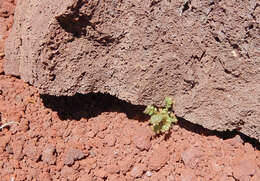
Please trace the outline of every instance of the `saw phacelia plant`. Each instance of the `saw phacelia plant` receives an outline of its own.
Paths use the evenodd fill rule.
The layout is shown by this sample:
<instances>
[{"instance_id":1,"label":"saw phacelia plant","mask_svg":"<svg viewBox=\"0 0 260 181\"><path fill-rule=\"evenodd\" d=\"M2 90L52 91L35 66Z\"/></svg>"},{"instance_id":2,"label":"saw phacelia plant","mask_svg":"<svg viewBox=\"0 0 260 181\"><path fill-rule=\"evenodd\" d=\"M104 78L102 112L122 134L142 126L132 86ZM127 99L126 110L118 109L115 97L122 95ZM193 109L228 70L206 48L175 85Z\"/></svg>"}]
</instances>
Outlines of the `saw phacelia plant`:
<instances>
[{"instance_id":1,"label":"saw phacelia plant","mask_svg":"<svg viewBox=\"0 0 260 181\"><path fill-rule=\"evenodd\" d=\"M155 107L150 105L145 108L144 113L149 115L150 116L150 122L152 125L153 131L157 134L163 133L169 130L172 124L173 123L177 123L178 120L177 119L173 112L170 110L172 106L172 99L168 97L166 97L165 100L165 108L159 108L159 109Z\"/></svg>"}]
</instances>

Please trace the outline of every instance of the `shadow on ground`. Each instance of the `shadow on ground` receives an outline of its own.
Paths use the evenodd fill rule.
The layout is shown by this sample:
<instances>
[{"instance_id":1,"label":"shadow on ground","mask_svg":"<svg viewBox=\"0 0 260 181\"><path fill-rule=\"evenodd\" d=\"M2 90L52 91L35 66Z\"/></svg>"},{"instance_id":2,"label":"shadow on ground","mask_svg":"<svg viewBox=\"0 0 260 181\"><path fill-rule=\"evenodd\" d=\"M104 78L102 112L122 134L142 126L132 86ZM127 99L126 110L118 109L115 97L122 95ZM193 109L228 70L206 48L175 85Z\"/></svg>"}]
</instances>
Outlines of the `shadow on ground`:
<instances>
[{"instance_id":1,"label":"shadow on ground","mask_svg":"<svg viewBox=\"0 0 260 181\"><path fill-rule=\"evenodd\" d=\"M258 140L247 136L244 134L236 130L230 131L219 131L207 129L197 124L195 124L186 120L182 118L178 118L179 122L178 121L179 126L187 130L201 135L208 136L216 136L224 140L233 138L238 135L239 135L244 142L245 143L249 143L255 148L258 150L260 150L260 144Z\"/></svg>"},{"instance_id":2,"label":"shadow on ground","mask_svg":"<svg viewBox=\"0 0 260 181\"><path fill-rule=\"evenodd\" d=\"M86 118L88 119L96 116L104 112L122 112L126 114L129 119L136 119L140 121L148 121L149 117L143 113L145 106L138 105L134 105L110 95L106 94L98 93L92 93L85 95L81 94L77 94L73 96L59 96L61 97L46 95L41 95L45 107L49 108L57 112L61 120L65 120L72 119L79 120L82 118ZM179 121L178 124L180 127L192 132L202 135L207 136L216 136L222 139L230 139L238 135L240 136L245 143L249 143L258 150L260 150L260 143L255 139L247 136L243 134L236 130L232 131L220 131L210 130L182 118L178 118ZM168 134L169 137L172 134Z\"/></svg>"},{"instance_id":3,"label":"shadow on ground","mask_svg":"<svg viewBox=\"0 0 260 181\"><path fill-rule=\"evenodd\" d=\"M129 119L134 119L139 118L137 119L141 121L145 121L150 118L142 113L146 106L134 105L129 103L116 98L116 97L107 94L97 93L91 93L86 95L82 94L77 94L73 96L59 96L61 97L46 95L41 95L45 107L52 109L53 111L57 111L60 118L62 120L72 119L79 120L82 118L89 118L94 117L104 112L122 112L126 113Z\"/></svg>"}]
</instances>

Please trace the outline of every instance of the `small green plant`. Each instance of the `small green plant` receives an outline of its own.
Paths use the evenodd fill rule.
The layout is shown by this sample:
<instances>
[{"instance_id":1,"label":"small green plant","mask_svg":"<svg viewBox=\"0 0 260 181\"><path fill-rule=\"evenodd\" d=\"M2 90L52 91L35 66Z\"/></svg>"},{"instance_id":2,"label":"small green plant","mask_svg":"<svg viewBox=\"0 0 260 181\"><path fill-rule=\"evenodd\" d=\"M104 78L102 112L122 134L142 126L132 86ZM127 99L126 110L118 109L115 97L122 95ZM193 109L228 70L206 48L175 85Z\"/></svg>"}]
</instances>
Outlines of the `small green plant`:
<instances>
[{"instance_id":1,"label":"small green plant","mask_svg":"<svg viewBox=\"0 0 260 181\"><path fill-rule=\"evenodd\" d=\"M169 110L172 106L172 99L168 97L166 97L165 100L165 108L159 108L159 109L155 107L150 105L145 108L144 113L149 115L150 117L151 115L150 122L152 125L153 131L157 134L158 134L168 131L170 128L172 123L177 123L178 120L177 119L173 112L170 110Z\"/></svg>"}]
</instances>

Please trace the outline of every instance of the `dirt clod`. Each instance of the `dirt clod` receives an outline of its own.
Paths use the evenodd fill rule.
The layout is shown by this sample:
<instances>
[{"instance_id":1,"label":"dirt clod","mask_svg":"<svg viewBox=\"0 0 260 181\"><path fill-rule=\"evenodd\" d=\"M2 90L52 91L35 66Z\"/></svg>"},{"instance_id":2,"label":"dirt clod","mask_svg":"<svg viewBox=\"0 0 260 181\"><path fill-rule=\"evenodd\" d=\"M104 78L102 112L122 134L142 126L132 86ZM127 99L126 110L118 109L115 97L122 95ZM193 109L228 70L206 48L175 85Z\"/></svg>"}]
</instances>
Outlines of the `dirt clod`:
<instances>
[{"instance_id":1,"label":"dirt clod","mask_svg":"<svg viewBox=\"0 0 260 181\"><path fill-rule=\"evenodd\" d=\"M72 148L69 148L66 154L65 155L64 162L65 164L70 166L74 164L74 162L83 158L84 158L85 155L84 154L81 150L76 149Z\"/></svg>"},{"instance_id":2,"label":"dirt clod","mask_svg":"<svg viewBox=\"0 0 260 181\"><path fill-rule=\"evenodd\" d=\"M190 167L194 167L196 163L200 161L200 160L203 155L203 153L199 147L195 147L191 146L191 147L185 150L182 154L182 159L185 165L189 166Z\"/></svg>"},{"instance_id":3,"label":"dirt clod","mask_svg":"<svg viewBox=\"0 0 260 181\"><path fill-rule=\"evenodd\" d=\"M14 156L15 159L19 161L23 159L24 154L23 153L23 149L24 141L15 141L11 143L13 145L11 145L13 150Z\"/></svg>"},{"instance_id":4,"label":"dirt clod","mask_svg":"<svg viewBox=\"0 0 260 181\"><path fill-rule=\"evenodd\" d=\"M111 147L115 145L116 141L116 137L113 135L107 135L104 140L108 147L109 146Z\"/></svg>"},{"instance_id":5,"label":"dirt clod","mask_svg":"<svg viewBox=\"0 0 260 181\"><path fill-rule=\"evenodd\" d=\"M130 172L130 175L135 178L138 178L142 176L144 172L144 166L141 164L137 164L139 165L135 165Z\"/></svg>"},{"instance_id":6,"label":"dirt clod","mask_svg":"<svg viewBox=\"0 0 260 181\"><path fill-rule=\"evenodd\" d=\"M153 151L150 157L149 161L150 165L149 163L151 169L154 170L158 170L164 166L167 162L168 161L170 156L169 151L164 145L156 145L156 146Z\"/></svg>"},{"instance_id":7,"label":"dirt clod","mask_svg":"<svg viewBox=\"0 0 260 181\"><path fill-rule=\"evenodd\" d=\"M56 162L56 157L55 152L56 150L54 146L52 145L47 145L44 149L42 153L42 160L46 163L50 165L54 165Z\"/></svg>"},{"instance_id":8,"label":"dirt clod","mask_svg":"<svg viewBox=\"0 0 260 181\"><path fill-rule=\"evenodd\" d=\"M151 142L150 140L152 136L150 128L147 128L139 127L135 130L135 134L133 136L133 141L137 148L141 150L141 151L145 150L149 150L151 146Z\"/></svg>"}]
</instances>

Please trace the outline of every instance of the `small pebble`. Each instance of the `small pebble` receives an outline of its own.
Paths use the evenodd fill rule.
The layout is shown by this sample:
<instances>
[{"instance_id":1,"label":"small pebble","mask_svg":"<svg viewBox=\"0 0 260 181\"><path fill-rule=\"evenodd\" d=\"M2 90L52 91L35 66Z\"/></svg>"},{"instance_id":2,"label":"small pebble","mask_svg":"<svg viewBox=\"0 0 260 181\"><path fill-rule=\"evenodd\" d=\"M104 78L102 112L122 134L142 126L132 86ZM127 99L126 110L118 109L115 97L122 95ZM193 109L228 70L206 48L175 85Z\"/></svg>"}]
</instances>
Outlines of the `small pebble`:
<instances>
[{"instance_id":1,"label":"small pebble","mask_svg":"<svg viewBox=\"0 0 260 181\"><path fill-rule=\"evenodd\" d=\"M152 176L152 172L151 171L147 171L146 174L147 177L151 177Z\"/></svg>"}]
</instances>

